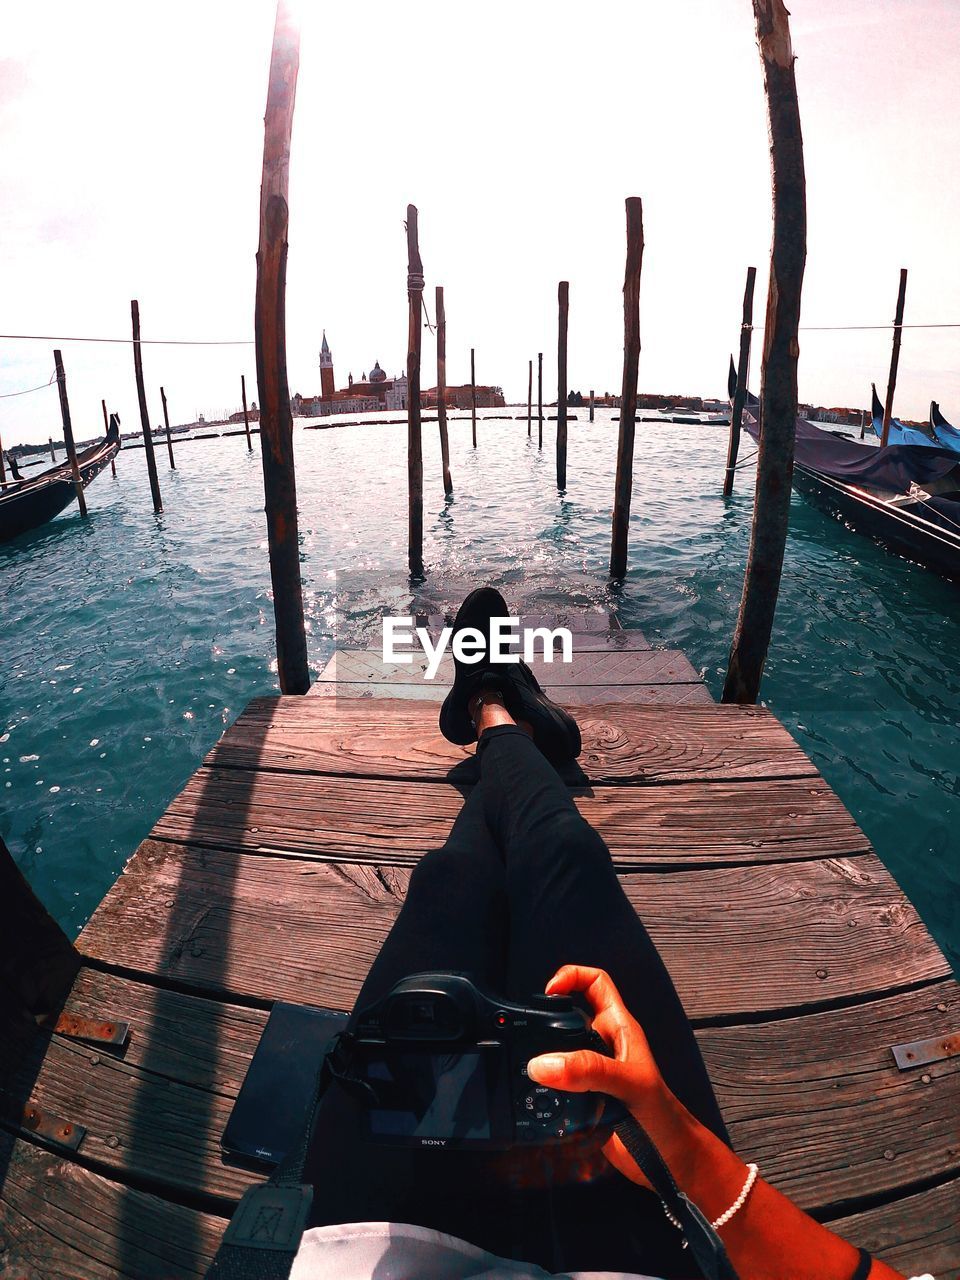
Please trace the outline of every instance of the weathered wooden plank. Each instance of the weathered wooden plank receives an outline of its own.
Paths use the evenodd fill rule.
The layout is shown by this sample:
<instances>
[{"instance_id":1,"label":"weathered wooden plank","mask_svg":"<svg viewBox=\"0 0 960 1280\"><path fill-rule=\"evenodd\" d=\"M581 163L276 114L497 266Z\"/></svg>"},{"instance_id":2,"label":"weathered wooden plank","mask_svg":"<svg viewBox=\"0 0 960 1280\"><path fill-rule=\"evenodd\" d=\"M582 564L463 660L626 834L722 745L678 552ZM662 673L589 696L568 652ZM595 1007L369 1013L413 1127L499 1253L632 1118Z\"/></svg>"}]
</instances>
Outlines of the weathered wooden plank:
<instances>
[{"instance_id":1,"label":"weathered wooden plank","mask_svg":"<svg viewBox=\"0 0 960 1280\"><path fill-rule=\"evenodd\" d=\"M233 1104L230 1095L180 1083L170 1077L129 1063L103 1049L28 1028L4 1036L0 1045L0 1111L7 1126L14 1124L27 1100L86 1129L79 1151L83 1159L120 1178L134 1178L155 1193L200 1192L223 1200L225 1212L248 1186L263 1179L246 1171L223 1164L219 1144Z\"/></svg>"},{"instance_id":2,"label":"weathered wooden plank","mask_svg":"<svg viewBox=\"0 0 960 1280\"><path fill-rule=\"evenodd\" d=\"M397 914L409 881L409 868L246 856L150 840L144 842L77 940L83 954L115 966L168 979L214 995L304 1001L342 1008L351 1007L366 973ZM877 859L868 857L622 877L624 886L664 957L692 1018L701 1020L764 1011L813 1008L823 1003L889 991L947 975L950 970L914 911Z\"/></svg>"},{"instance_id":3,"label":"weathered wooden plank","mask_svg":"<svg viewBox=\"0 0 960 1280\"><path fill-rule=\"evenodd\" d=\"M154 826L153 837L255 853L292 853L315 857L407 863L446 839L469 788L462 784L333 777L327 775L205 768L195 775ZM822 778L791 778L756 782L680 783L666 788L604 787L571 789L577 808L609 844L616 864L625 868L683 863L764 862L866 852L868 841Z\"/></svg>"},{"instance_id":4,"label":"weathered wooden plank","mask_svg":"<svg viewBox=\"0 0 960 1280\"><path fill-rule=\"evenodd\" d=\"M714 699L703 683L637 684L618 686L600 685L556 686L544 679L540 685L555 700L568 707L615 704L661 706L714 706ZM341 682L337 680L320 678L311 686L308 696L329 698L344 696L352 700L361 698L422 700L436 706L446 697L447 687L437 681L418 683L397 683Z\"/></svg>"},{"instance_id":5,"label":"weathered wooden plank","mask_svg":"<svg viewBox=\"0 0 960 1280\"><path fill-rule=\"evenodd\" d=\"M675 650L608 650L578 651L574 648L570 662L564 662L558 653L550 662L538 654L528 664L541 685L557 688L586 685L606 686L689 683L697 683L698 675L683 653ZM410 662L384 662L381 653L374 650L338 649L318 678L321 683L331 681L373 684L427 684L432 687L449 687L454 681L454 663L449 651L442 656L434 678L427 679L428 659L419 646L412 651Z\"/></svg>"},{"instance_id":6,"label":"weathered wooden plank","mask_svg":"<svg viewBox=\"0 0 960 1280\"><path fill-rule=\"evenodd\" d=\"M446 741L439 731L435 708L417 701L280 698L256 698L210 752L204 763L212 766L442 781L454 767L461 774L472 766L474 747L457 747ZM585 773L591 783L737 779L817 776L815 767L772 714L764 708L728 706L710 708L680 708L666 718L660 710L634 707L586 710L578 718L584 746L577 764L563 775L570 780Z\"/></svg>"},{"instance_id":7,"label":"weathered wooden plank","mask_svg":"<svg viewBox=\"0 0 960 1280\"><path fill-rule=\"evenodd\" d=\"M960 1280L960 1179L954 1178L940 1185L869 1210L829 1221L831 1229L885 1261L906 1276L931 1274L938 1280Z\"/></svg>"},{"instance_id":8,"label":"weathered wooden plank","mask_svg":"<svg viewBox=\"0 0 960 1280\"><path fill-rule=\"evenodd\" d=\"M558 611L521 612L509 616L517 616L519 629L525 629L546 627L553 629L562 626L576 633L602 636L620 633L629 634L642 640L642 633L636 628L624 629L617 615L605 611L571 608L564 608ZM459 605L454 605L445 613L416 614L417 625L426 625L432 636L436 635L444 626L452 626ZM474 586L464 584L462 595L466 595ZM639 647L649 647L642 643Z\"/></svg>"},{"instance_id":9,"label":"weathered wooden plank","mask_svg":"<svg viewBox=\"0 0 960 1280\"><path fill-rule=\"evenodd\" d=\"M80 971L64 1006L67 1011L97 1019L107 1015L129 1021L131 1034L122 1056L127 1066L136 1067L205 1090L234 1096L241 1084L268 1016L263 1010L188 995L85 966Z\"/></svg>"},{"instance_id":10,"label":"weathered wooden plank","mask_svg":"<svg viewBox=\"0 0 960 1280\"><path fill-rule=\"evenodd\" d=\"M842 1009L760 1024L702 1030L697 1037L736 1149L747 1159L758 1161L765 1177L806 1207L821 1207L881 1195L960 1168L960 1058L901 1073L894 1061L890 1046L908 1038L934 1034L960 1025L960 985L950 979L921 989Z\"/></svg>"},{"instance_id":11,"label":"weathered wooden plank","mask_svg":"<svg viewBox=\"0 0 960 1280\"><path fill-rule=\"evenodd\" d=\"M164 1280L205 1275L226 1224L222 1218L192 1210L120 1184L0 1131L0 1167L3 1171L0 1205L0 1238L5 1246L0 1256L0 1275L12 1280L117 1280Z\"/></svg>"}]
</instances>

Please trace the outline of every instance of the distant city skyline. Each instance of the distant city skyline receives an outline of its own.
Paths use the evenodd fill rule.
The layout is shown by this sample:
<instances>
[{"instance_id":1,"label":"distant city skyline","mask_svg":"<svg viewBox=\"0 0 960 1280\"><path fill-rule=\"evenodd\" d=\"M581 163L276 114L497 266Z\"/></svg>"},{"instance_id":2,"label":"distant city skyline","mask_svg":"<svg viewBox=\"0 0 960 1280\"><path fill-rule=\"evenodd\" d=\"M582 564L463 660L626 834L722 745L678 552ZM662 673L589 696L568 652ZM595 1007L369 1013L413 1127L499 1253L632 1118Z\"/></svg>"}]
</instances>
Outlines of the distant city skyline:
<instances>
[{"instance_id":1,"label":"distant city skyline","mask_svg":"<svg viewBox=\"0 0 960 1280\"><path fill-rule=\"evenodd\" d=\"M477 348L477 381L501 384L509 401L525 400L527 361L544 352L545 398L556 398L556 282L570 280L569 386L620 391L625 196L643 197L646 243L641 290L640 391L722 396L728 353L736 346L745 269L758 267L756 318L762 324L770 242L769 166L763 89L749 0L681 0L669 7L554 4L549 10L491 0L482 23L432 0L408 8L360 1L306 14L292 155L287 331L290 393L319 393L318 351L324 326L336 354L339 386L375 357L391 373L404 368L406 338L404 214L407 201L418 204L430 319L435 284L445 285L450 382L469 381L469 348ZM130 298L139 298L145 339L251 340L263 112L274 9L272 0L136 6L105 0L83 8L55 0L7 12L0 75L0 121L5 155L0 212L0 332L126 338ZM792 18L807 167L809 230L803 325L889 325L900 266L909 267L906 324L960 323L960 266L951 237L960 217L960 183L952 160L960 149L960 7L951 0L796 0ZM48 381L54 345L62 345L77 436L97 431L102 396L129 431L139 425L130 346L0 340L0 433L6 446L59 435L56 388L10 396ZM151 424L160 422L159 385L166 387L172 422L238 403L240 374L257 398L253 346L143 346ZM871 380L886 385L890 329L801 333L800 399L825 405L867 405ZM953 421L960 419L960 328L905 330L895 412L923 420L933 397ZM424 331L424 386L435 381L435 340ZM752 369L757 386L762 335L757 332Z\"/></svg>"}]
</instances>

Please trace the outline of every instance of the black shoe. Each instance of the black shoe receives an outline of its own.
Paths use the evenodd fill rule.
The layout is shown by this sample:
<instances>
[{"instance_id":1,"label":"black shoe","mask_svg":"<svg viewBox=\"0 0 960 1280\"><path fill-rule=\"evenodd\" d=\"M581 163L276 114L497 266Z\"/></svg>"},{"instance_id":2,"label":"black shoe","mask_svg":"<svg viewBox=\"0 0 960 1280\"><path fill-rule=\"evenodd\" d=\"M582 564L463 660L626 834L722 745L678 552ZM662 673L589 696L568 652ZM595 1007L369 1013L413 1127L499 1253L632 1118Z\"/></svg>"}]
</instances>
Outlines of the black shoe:
<instances>
[{"instance_id":1,"label":"black shoe","mask_svg":"<svg viewBox=\"0 0 960 1280\"><path fill-rule=\"evenodd\" d=\"M453 685L442 706L439 719L440 730L447 740L460 746L476 740L476 731L467 708L472 697L490 682L483 681L484 676L490 674L489 645L490 622L493 617L510 617L509 610L501 594L491 587L484 587L471 592L460 606L454 624L454 635L466 628L476 628L487 640L487 650L479 660L469 664L460 661L454 656L455 675ZM496 671L506 670L498 665Z\"/></svg>"},{"instance_id":2,"label":"black shoe","mask_svg":"<svg viewBox=\"0 0 960 1280\"><path fill-rule=\"evenodd\" d=\"M502 673L501 686L506 708L515 721L527 721L532 728L534 743L553 764L563 764L576 758L581 750L581 735L575 720L568 712L546 696L529 667L523 661L493 668Z\"/></svg>"}]
</instances>

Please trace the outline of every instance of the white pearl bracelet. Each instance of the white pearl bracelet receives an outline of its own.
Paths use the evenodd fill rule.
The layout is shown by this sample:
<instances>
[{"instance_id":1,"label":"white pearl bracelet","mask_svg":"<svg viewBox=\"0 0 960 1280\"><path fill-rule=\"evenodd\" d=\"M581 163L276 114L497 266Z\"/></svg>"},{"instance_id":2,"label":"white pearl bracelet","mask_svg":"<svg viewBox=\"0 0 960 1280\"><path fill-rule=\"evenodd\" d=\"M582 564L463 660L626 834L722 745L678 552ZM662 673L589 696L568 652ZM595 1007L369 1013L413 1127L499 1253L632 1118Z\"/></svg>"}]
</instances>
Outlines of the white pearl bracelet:
<instances>
[{"instance_id":1,"label":"white pearl bracelet","mask_svg":"<svg viewBox=\"0 0 960 1280\"><path fill-rule=\"evenodd\" d=\"M733 1204L711 1224L714 1230L718 1230L732 1219L743 1206L759 1174L758 1164L753 1163L747 1164L748 1174L742 1189ZM663 1204L664 1213L671 1224L679 1230L683 1229L681 1222L672 1214L667 1205ZM686 1248L688 1242L684 1239L682 1247Z\"/></svg>"}]
</instances>

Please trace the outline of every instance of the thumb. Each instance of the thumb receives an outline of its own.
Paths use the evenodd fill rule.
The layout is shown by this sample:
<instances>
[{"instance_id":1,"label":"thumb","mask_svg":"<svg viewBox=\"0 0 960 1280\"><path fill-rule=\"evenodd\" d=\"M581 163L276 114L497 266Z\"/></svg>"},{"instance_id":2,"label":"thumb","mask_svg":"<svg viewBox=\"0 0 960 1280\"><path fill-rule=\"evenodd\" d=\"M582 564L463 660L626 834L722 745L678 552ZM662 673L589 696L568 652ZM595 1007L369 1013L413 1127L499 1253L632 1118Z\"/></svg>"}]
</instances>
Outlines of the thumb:
<instances>
[{"instance_id":1,"label":"thumb","mask_svg":"<svg viewBox=\"0 0 960 1280\"><path fill-rule=\"evenodd\" d=\"M561 1091L574 1093L591 1091L604 1093L627 1103L630 1086L618 1061L591 1050L582 1049L566 1053L552 1053L541 1055L530 1060L527 1065L527 1075L535 1082L555 1088Z\"/></svg>"}]
</instances>

